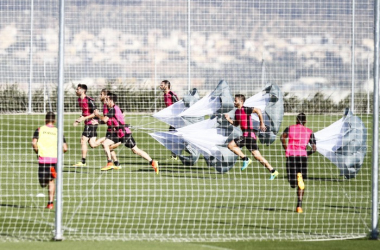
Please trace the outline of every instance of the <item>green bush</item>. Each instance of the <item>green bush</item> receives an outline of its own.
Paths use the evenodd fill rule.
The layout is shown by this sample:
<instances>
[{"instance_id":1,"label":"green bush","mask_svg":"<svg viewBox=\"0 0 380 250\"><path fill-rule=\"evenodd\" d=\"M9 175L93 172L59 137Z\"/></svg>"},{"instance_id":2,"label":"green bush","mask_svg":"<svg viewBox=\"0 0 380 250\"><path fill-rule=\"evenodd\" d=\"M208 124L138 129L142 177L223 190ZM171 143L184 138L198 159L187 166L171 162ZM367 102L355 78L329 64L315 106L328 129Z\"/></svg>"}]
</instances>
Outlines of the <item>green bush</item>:
<instances>
[{"instance_id":1,"label":"green bush","mask_svg":"<svg viewBox=\"0 0 380 250\"><path fill-rule=\"evenodd\" d=\"M122 82L118 80L108 80L104 87L117 95L118 99L117 103L121 109L127 112L152 112L163 109L165 106L163 102L161 92L156 91L152 88L148 89L136 89L136 83L132 80L126 82ZM312 98L301 98L286 92L284 95L284 109L286 113L293 113L306 112L310 114L319 114L339 112L350 106L351 95L349 95L338 103L334 103L330 96L325 96L322 92L317 92ZM28 93L19 89L18 84L5 84L0 90L0 113L16 113L28 111ZM64 112L80 112L77 102L77 97L75 94L76 85L73 84L70 88L71 91L67 90L64 91ZM44 111L44 99L43 88L32 92L32 112L40 113ZM363 93L355 94L355 113L367 113L367 94ZM46 110L49 110L50 104L54 112L57 108L57 90L54 89L46 101ZM98 102L100 93L100 89L89 89L87 95L92 97ZM371 93L370 98L370 107L371 113L373 108L373 96Z\"/></svg>"}]
</instances>

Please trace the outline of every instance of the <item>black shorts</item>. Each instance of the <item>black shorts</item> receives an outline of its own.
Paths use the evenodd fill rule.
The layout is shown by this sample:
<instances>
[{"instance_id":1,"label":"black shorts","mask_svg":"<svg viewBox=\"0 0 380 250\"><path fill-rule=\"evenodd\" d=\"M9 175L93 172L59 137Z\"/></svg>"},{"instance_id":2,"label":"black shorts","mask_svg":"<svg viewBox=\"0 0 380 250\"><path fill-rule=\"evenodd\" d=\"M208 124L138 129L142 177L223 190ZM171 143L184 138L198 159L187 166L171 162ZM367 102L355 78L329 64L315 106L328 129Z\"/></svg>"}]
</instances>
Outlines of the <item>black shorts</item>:
<instances>
[{"instance_id":1,"label":"black shorts","mask_svg":"<svg viewBox=\"0 0 380 250\"><path fill-rule=\"evenodd\" d=\"M96 132L98 125L85 125L84 128L84 132L83 130L82 136L84 136L88 138L97 137L97 132Z\"/></svg>"},{"instance_id":2,"label":"black shorts","mask_svg":"<svg viewBox=\"0 0 380 250\"><path fill-rule=\"evenodd\" d=\"M39 163L39 170L38 172L39 182L41 186L42 187L46 187L49 183L51 181L56 178L56 173L55 168L56 170L56 164L47 164Z\"/></svg>"},{"instance_id":3,"label":"black shorts","mask_svg":"<svg viewBox=\"0 0 380 250\"><path fill-rule=\"evenodd\" d=\"M115 143L116 143L120 142L125 144L126 147L131 148L135 147L136 145L136 143L131 133L129 134L125 134L123 137L119 138L117 133L113 132L107 131L106 138L111 140Z\"/></svg>"},{"instance_id":4,"label":"black shorts","mask_svg":"<svg viewBox=\"0 0 380 250\"><path fill-rule=\"evenodd\" d=\"M136 146L136 143L132 135L132 133L128 134L125 134L125 136L119 139L121 139L120 141L128 148L132 148Z\"/></svg>"},{"instance_id":5,"label":"black shorts","mask_svg":"<svg viewBox=\"0 0 380 250\"><path fill-rule=\"evenodd\" d=\"M304 180L305 179L307 178L307 157L305 156L290 156L286 158L286 165L288 181L289 181L291 187L293 188L297 187L297 173L301 173Z\"/></svg>"},{"instance_id":6,"label":"black shorts","mask_svg":"<svg viewBox=\"0 0 380 250\"><path fill-rule=\"evenodd\" d=\"M259 148L257 144L257 140L251 137L241 136L238 138L234 139L234 140L238 147L242 148L242 147L246 146L247 149L251 151L259 150Z\"/></svg>"}]
</instances>

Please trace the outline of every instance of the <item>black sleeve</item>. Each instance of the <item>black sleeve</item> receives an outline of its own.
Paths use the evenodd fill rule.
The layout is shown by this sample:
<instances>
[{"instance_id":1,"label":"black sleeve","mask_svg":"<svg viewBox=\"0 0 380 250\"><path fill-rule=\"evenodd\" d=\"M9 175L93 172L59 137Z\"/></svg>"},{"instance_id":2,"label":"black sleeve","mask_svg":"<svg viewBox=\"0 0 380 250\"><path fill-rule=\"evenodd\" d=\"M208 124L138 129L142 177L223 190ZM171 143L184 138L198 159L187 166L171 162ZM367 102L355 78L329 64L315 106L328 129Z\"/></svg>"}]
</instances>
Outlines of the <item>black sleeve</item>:
<instances>
[{"instance_id":1,"label":"black sleeve","mask_svg":"<svg viewBox=\"0 0 380 250\"><path fill-rule=\"evenodd\" d=\"M179 101L177 95L175 94L171 91L168 92L170 93L172 100L172 102L175 103Z\"/></svg>"},{"instance_id":2,"label":"black sleeve","mask_svg":"<svg viewBox=\"0 0 380 250\"><path fill-rule=\"evenodd\" d=\"M95 111L94 110L98 109L97 108L95 103L94 100L93 100L90 98L88 98L88 105L91 112L91 113Z\"/></svg>"},{"instance_id":3,"label":"black sleeve","mask_svg":"<svg viewBox=\"0 0 380 250\"><path fill-rule=\"evenodd\" d=\"M33 135L33 139L38 139L39 137L39 129L40 128L36 129Z\"/></svg>"},{"instance_id":4,"label":"black sleeve","mask_svg":"<svg viewBox=\"0 0 380 250\"><path fill-rule=\"evenodd\" d=\"M253 112L254 107L244 107L244 110L247 115L251 115Z\"/></svg>"},{"instance_id":5,"label":"black sleeve","mask_svg":"<svg viewBox=\"0 0 380 250\"><path fill-rule=\"evenodd\" d=\"M289 127L286 127L284 131L282 132L288 134L289 132Z\"/></svg>"},{"instance_id":6,"label":"black sleeve","mask_svg":"<svg viewBox=\"0 0 380 250\"><path fill-rule=\"evenodd\" d=\"M110 118L111 118L115 116L115 112L116 113L114 108L111 108L110 110L109 108L109 112L105 115Z\"/></svg>"},{"instance_id":7,"label":"black sleeve","mask_svg":"<svg viewBox=\"0 0 380 250\"><path fill-rule=\"evenodd\" d=\"M316 140L313 132L310 136L309 142L311 145L315 144L316 146Z\"/></svg>"}]
</instances>

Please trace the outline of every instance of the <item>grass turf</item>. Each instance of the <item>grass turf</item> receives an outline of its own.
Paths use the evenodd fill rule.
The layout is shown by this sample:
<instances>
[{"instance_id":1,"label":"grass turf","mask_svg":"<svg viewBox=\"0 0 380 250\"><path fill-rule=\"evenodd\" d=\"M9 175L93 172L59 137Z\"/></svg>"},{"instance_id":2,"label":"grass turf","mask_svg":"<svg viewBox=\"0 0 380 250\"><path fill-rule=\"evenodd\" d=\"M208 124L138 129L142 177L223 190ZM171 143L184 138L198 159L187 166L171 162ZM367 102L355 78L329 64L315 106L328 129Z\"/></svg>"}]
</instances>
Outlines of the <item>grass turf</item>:
<instances>
[{"instance_id":1,"label":"grass turf","mask_svg":"<svg viewBox=\"0 0 380 250\"><path fill-rule=\"evenodd\" d=\"M195 166L184 166L179 162L170 160L170 153L147 134L152 131L166 131L168 126L158 122L149 116L128 114L125 119L134 126L133 135L139 146L160 162L160 175L155 175L152 168L142 159L123 146L116 150L123 168L118 171L100 172L100 168L106 164L104 153L101 147L94 149L89 148L86 168L74 168L70 166L81 159L80 138L83 126L71 126L77 115L69 114L64 117L65 135L70 149L64 156L63 226L65 239L96 240L110 239L136 240L203 241L265 239L311 239L365 237L369 230L370 220L371 181L370 148L360 173L356 178L348 181L339 176L337 168L321 155L315 154L309 159L309 176L307 180L303 214L295 214L296 197L295 191L289 187L286 179L284 154L279 140L269 147L260 145L260 152L281 173L275 181L268 181L269 173L256 161L244 173L236 166L226 174L219 174L212 168L207 167L202 158ZM36 197L47 192L39 187L37 176L37 161L30 144L34 130L43 124L44 115L2 115L0 148L3 153L1 157L0 184L2 192L0 203L0 232L4 240L49 240L54 234L54 211L45 211L47 197ZM308 117L307 126L317 131L340 119L342 115L314 115ZM362 119L369 131L368 145L371 145L371 118L363 115ZM281 130L294 122L296 116L285 116ZM105 126L98 128L98 137L105 135Z\"/></svg>"}]
</instances>

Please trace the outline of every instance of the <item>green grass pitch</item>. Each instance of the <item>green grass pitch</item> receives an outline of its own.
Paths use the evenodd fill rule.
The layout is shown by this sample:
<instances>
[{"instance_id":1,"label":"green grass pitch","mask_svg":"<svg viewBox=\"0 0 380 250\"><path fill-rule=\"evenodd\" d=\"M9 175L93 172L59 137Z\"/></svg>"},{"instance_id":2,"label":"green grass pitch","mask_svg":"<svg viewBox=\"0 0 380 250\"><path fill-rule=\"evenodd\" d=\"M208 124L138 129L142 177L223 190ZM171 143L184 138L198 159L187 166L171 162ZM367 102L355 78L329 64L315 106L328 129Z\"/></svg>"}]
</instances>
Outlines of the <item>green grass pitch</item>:
<instances>
[{"instance_id":1,"label":"green grass pitch","mask_svg":"<svg viewBox=\"0 0 380 250\"><path fill-rule=\"evenodd\" d=\"M107 163L102 147L94 149L88 148L87 168L72 168L73 164L81 159L80 138L83 126L73 127L72 123L79 114L68 114L64 116L65 135L70 149L64 156L63 226L65 238L69 240L97 240L108 239L162 241L239 241L259 239L270 240L291 240L365 237L369 231L371 215L371 134L372 126L371 117L361 116L368 130L368 152L360 173L356 178L348 181L339 176L337 168L317 152L309 159L309 177L306 181L306 189L303 214L295 214L296 192L288 186L285 173L285 158L279 139L269 147L260 145L261 154L280 172L279 178L272 182L268 180L269 175L264 167L255 162L244 173L239 170L240 162L227 174L219 174L212 168L206 166L202 157L195 166L184 166L180 163L170 160L170 152L150 137L147 132L168 130L168 125L156 121L148 115L126 114L126 121L134 126L133 135L139 147L147 152L160 163L160 174L156 176L148 163L123 146L116 150L123 169L101 173L99 169ZM39 193L47 194L46 190L39 187L37 176L37 159L31 147L33 131L44 123L44 115L17 115L1 115L0 131L1 137L0 147L1 151L0 182L2 193L0 197L0 234L4 240L48 240L52 238L54 227L54 211L45 211L47 197L36 197ZM309 115L307 125L315 132L340 119L342 115ZM280 131L294 123L295 115L285 116ZM105 125L98 129L98 138L105 135ZM233 244L224 243L225 249L239 249Z\"/></svg>"}]
</instances>

